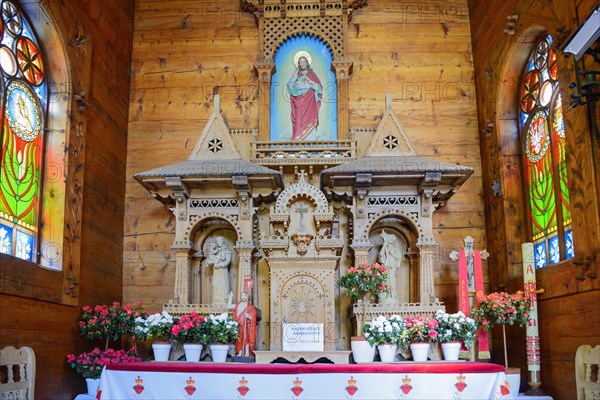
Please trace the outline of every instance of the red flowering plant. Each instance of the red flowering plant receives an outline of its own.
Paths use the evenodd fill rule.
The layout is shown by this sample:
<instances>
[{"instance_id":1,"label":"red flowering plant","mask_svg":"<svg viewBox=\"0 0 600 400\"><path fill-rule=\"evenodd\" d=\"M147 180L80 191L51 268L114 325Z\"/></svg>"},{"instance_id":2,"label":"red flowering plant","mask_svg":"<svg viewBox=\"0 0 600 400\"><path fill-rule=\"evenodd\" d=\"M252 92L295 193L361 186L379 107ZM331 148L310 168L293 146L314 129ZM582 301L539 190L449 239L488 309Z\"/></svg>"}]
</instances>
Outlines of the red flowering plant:
<instances>
[{"instance_id":1,"label":"red flowering plant","mask_svg":"<svg viewBox=\"0 0 600 400\"><path fill-rule=\"evenodd\" d=\"M99 379L103 369L107 365L119 363L141 361L141 359L134 355L135 353L135 348L132 348L128 353L124 350L115 350L111 348L103 351L98 348L96 348L88 353L82 353L76 356L72 354L67 355L67 361L71 367L75 369L77 373L81 375L85 378L95 379Z\"/></svg>"},{"instance_id":2,"label":"red flowering plant","mask_svg":"<svg viewBox=\"0 0 600 400\"><path fill-rule=\"evenodd\" d=\"M121 335L127 334L134 335L135 325L135 318L145 315L139 301L131 305L122 305L118 302L113 302L112 306L102 305L97 305L94 307L86 306L82 307L82 314L79 324L81 335L89 339L106 339L106 345L105 349L107 349L109 339L118 340Z\"/></svg>"},{"instance_id":3,"label":"red flowering plant","mask_svg":"<svg viewBox=\"0 0 600 400\"><path fill-rule=\"evenodd\" d=\"M506 344L506 336L505 325L516 325L523 327L527 325L529 317L529 311L531 307L531 302L529 298L522 293L511 294L503 292L495 292L487 295L478 294L476 299L478 303L477 307L471 311L471 315L477 322L479 326L488 329L496 325L501 325L503 333L503 340L505 363L505 367L508 368L508 358Z\"/></svg>"},{"instance_id":4,"label":"red flowering plant","mask_svg":"<svg viewBox=\"0 0 600 400\"><path fill-rule=\"evenodd\" d=\"M471 312L471 316L476 319L481 327L490 328L496 325L517 325L521 327L526 326L529 316L529 312L531 304L529 298L520 293L510 294L503 292L494 292L486 296L481 294L477 296L478 306Z\"/></svg>"},{"instance_id":5,"label":"red flowering plant","mask_svg":"<svg viewBox=\"0 0 600 400\"><path fill-rule=\"evenodd\" d=\"M384 266L377 263L371 264L363 263L349 268L343 276L339 280L339 287L346 289L346 295L350 296L354 301L368 294L371 299L375 300L377 295L381 292L389 290L387 285L388 275L388 269Z\"/></svg>"},{"instance_id":6,"label":"red flowering plant","mask_svg":"<svg viewBox=\"0 0 600 400\"><path fill-rule=\"evenodd\" d=\"M180 344L187 343L197 343L205 345L209 343L208 327L206 323L206 318L199 316L197 312L193 311L191 313L183 315L175 321L171 329L171 334L176 343Z\"/></svg>"},{"instance_id":7,"label":"red flowering plant","mask_svg":"<svg viewBox=\"0 0 600 400\"><path fill-rule=\"evenodd\" d=\"M400 342L404 348L408 348L411 343L427 343L436 341L438 337L438 333L437 329L439 325L438 321L434 318L422 316L413 318L408 317L404 320L406 328L403 331L401 335Z\"/></svg>"}]
</instances>

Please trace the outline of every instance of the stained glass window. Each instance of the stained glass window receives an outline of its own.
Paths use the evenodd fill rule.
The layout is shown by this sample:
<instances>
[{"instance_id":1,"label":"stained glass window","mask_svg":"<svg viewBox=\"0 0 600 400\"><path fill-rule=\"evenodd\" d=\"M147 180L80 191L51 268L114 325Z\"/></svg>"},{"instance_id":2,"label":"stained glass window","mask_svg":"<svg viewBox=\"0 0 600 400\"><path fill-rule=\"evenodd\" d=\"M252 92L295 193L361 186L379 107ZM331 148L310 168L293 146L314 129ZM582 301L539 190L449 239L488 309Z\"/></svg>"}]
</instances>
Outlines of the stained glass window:
<instances>
[{"instance_id":1,"label":"stained glass window","mask_svg":"<svg viewBox=\"0 0 600 400\"><path fill-rule=\"evenodd\" d=\"M0 157L0 252L31 261L37 261L36 251L39 220L41 189L43 178L44 131L48 96L48 87L44 67L44 60L40 45L26 16L16 4L10 1L2 1L1 10L2 23L0 29L0 65L2 73L2 81L0 88L2 111L2 128L1 132L2 150Z\"/></svg>"},{"instance_id":2,"label":"stained glass window","mask_svg":"<svg viewBox=\"0 0 600 400\"><path fill-rule=\"evenodd\" d=\"M520 125L523 141L525 175L536 267L540 268L573 257L573 235L571 227L571 208L568 187L568 179L565 158L565 133L562 110L562 101L557 82L557 64L555 50L551 48L553 38L549 35L538 41L528 60L523 76L518 95L519 101Z\"/></svg>"}]
</instances>

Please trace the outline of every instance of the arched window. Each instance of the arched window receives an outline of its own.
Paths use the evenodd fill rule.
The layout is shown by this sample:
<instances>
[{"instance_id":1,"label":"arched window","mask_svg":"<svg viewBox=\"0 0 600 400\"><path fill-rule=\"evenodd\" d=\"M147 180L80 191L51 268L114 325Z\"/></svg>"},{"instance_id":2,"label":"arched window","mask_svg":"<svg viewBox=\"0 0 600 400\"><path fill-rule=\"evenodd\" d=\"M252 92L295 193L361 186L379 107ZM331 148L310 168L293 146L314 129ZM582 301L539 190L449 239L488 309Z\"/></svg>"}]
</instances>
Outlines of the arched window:
<instances>
[{"instance_id":1,"label":"arched window","mask_svg":"<svg viewBox=\"0 0 600 400\"><path fill-rule=\"evenodd\" d=\"M562 100L558 87L557 74L558 70L555 51L551 47L552 37L548 35L541 38L534 47L525 67L519 92L519 121L523 146L523 156L525 186L528 197L527 205L531 222L531 238L534 243L536 269L574 257L570 204L565 156L565 133L562 110Z\"/></svg>"},{"instance_id":2,"label":"arched window","mask_svg":"<svg viewBox=\"0 0 600 400\"><path fill-rule=\"evenodd\" d=\"M44 154L46 118L48 102L48 86L44 67L45 61L41 48L32 27L24 13L11 1L3 1L1 6L2 20L0 31L1 44L0 49L0 64L2 72L2 83L0 87L2 110L2 150L0 162L0 252L30 261L37 261L38 236L41 208L41 193L44 175Z\"/></svg>"}]
</instances>

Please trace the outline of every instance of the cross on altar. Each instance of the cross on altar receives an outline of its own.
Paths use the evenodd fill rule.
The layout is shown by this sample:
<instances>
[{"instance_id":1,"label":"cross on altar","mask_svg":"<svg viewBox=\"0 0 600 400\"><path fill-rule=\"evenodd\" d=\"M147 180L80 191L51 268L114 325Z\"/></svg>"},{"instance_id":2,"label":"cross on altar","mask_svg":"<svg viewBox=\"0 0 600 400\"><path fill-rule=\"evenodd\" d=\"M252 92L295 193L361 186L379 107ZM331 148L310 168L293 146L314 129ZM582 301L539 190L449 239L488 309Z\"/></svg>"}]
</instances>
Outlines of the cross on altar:
<instances>
[{"instance_id":1,"label":"cross on altar","mask_svg":"<svg viewBox=\"0 0 600 400\"><path fill-rule=\"evenodd\" d=\"M299 228L299 232L304 232L305 230L305 228L303 222L304 217L304 213L308 212L309 210L307 207L302 204L300 204L295 211L295 212L300 214L300 221Z\"/></svg>"},{"instance_id":2,"label":"cross on altar","mask_svg":"<svg viewBox=\"0 0 600 400\"><path fill-rule=\"evenodd\" d=\"M452 251L449 256L452 260L458 261L458 280L459 290L458 309L468 316L474 304L475 297L484 294L482 259L488 259L489 253L485 250L479 251L473 248L474 239L468 235L464 240L465 247L459 251ZM478 335L479 358L490 359L487 334L484 330L480 329ZM470 352L461 352L463 357L468 356L473 361L475 361L474 347Z\"/></svg>"},{"instance_id":3,"label":"cross on altar","mask_svg":"<svg viewBox=\"0 0 600 400\"><path fill-rule=\"evenodd\" d=\"M302 171L298 172L298 182L304 181L303 182L307 181L305 179L307 176L307 172L306 174L305 170L300 170Z\"/></svg>"}]
</instances>

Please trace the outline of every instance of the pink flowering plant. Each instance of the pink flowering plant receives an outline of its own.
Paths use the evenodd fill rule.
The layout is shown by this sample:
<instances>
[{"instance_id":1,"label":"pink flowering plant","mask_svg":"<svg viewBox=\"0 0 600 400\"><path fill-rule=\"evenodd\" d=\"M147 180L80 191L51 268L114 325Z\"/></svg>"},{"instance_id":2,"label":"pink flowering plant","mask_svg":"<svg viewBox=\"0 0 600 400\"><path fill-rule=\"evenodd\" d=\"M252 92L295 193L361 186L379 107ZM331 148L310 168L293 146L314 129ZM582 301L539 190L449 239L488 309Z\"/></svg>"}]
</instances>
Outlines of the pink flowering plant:
<instances>
[{"instance_id":1,"label":"pink flowering plant","mask_svg":"<svg viewBox=\"0 0 600 400\"><path fill-rule=\"evenodd\" d=\"M346 289L345 293L354 300L361 298L368 294L374 301L379 293L389 290L387 285L388 275L388 271L386 267L377 263L371 264L363 263L349 268L343 276L339 280L339 287Z\"/></svg>"},{"instance_id":2,"label":"pink flowering plant","mask_svg":"<svg viewBox=\"0 0 600 400\"><path fill-rule=\"evenodd\" d=\"M153 339L157 341L170 341L172 336L171 333L174 323L173 317L168 312L164 311L161 313L157 313L135 318L135 329L134 333L137 338L149 340Z\"/></svg>"},{"instance_id":3,"label":"pink flowering plant","mask_svg":"<svg viewBox=\"0 0 600 400\"><path fill-rule=\"evenodd\" d=\"M375 318L369 323L364 324L363 329L363 335L371 345L388 344L396 345L400 342L402 334L406 328L403 318L397 315L393 315L389 319L384 316L379 316Z\"/></svg>"},{"instance_id":4,"label":"pink flowering plant","mask_svg":"<svg viewBox=\"0 0 600 400\"><path fill-rule=\"evenodd\" d=\"M527 325L529 316L529 312L531 305L528 297L521 293L511 294L503 292L496 292L486 295L481 294L477 296L478 306L471 313L480 326L487 329L497 325L516 325L523 327Z\"/></svg>"},{"instance_id":5,"label":"pink flowering plant","mask_svg":"<svg viewBox=\"0 0 600 400\"><path fill-rule=\"evenodd\" d=\"M411 343L427 343L436 341L438 337L438 333L437 329L439 325L437 320L430 317L421 316L413 318L408 317L404 320L406 328L401 337L400 342L404 348L408 348Z\"/></svg>"},{"instance_id":6,"label":"pink flowering plant","mask_svg":"<svg viewBox=\"0 0 600 400\"><path fill-rule=\"evenodd\" d=\"M474 319L468 317L461 311L451 314L439 309L434 316L438 323L437 331L438 335L437 341L442 342L458 342L462 341L466 347L471 348L473 345L476 338L477 325Z\"/></svg>"},{"instance_id":7,"label":"pink flowering plant","mask_svg":"<svg viewBox=\"0 0 600 400\"><path fill-rule=\"evenodd\" d=\"M112 306L102 305L97 305L94 307L86 306L82 307L82 314L79 324L81 335L89 339L107 339L107 343L106 348L108 348L108 340L118 340L121 335L126 334L133 334L135 327L135 318L144 315L140 302L137 302L132 305L122 305L118 302L113 302Z\"/></svg>"},{"instance_id":8,"label":"pink flowering plant","mask_svg":"<svg viewBox=\"0 0 600 400\"><path fill-rule=\"evenodd\" d=\"M173 338L177 344L189 343L197 343L205 345L209 343L208 328L205 317L199 316L197 312L193 311L191 313L182 315L180 318L176 319L170 331Z\"/></svg>"},{"instance_id":9,"label":"pink flowering plant","mask_svg":"<svg viewBox=\"0 0 600 400\"><path fill-rule=\"evenodd\" d=\"M85 378L99 379L105 365L120 363L141 361L142 360L135 355L135 348L128 352L124 350L115 350L111 348L103 351L99 348L95 348L90 353L82 353L78 355L72 354L67 355L67 361L76 372Z\"/></svg>"}]
</instances>

